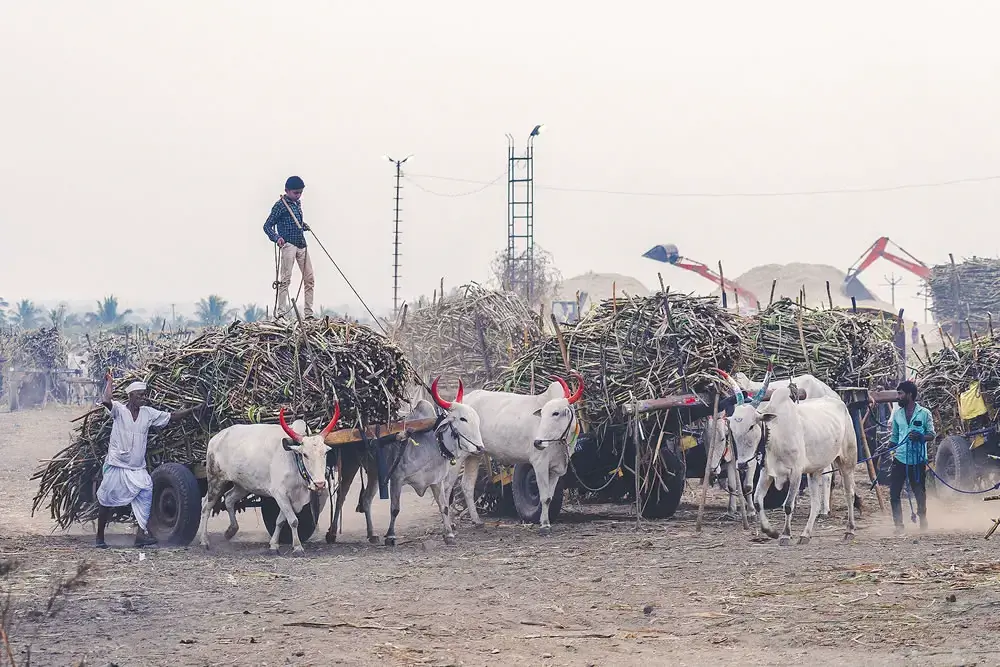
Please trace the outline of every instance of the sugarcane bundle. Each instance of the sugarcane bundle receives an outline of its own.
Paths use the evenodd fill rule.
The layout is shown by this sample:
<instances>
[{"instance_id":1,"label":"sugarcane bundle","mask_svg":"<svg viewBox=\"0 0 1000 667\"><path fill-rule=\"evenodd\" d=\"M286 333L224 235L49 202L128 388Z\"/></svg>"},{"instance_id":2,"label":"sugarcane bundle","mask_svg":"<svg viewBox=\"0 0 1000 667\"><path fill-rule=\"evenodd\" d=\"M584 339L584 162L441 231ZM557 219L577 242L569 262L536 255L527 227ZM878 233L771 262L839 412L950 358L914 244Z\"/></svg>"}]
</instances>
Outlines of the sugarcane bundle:
<instances>
[{"instance_id":1,"label":"sugarcane bundle","mask_svg":"<svg viewBox=\"0 0 1000 667\"><path fill-rule=\"evenodd\" d=\"M919 402L930 410L935 417L937 433L943 435L950 433L966 431L959 409L959 396L971 388L972 383L979 382L979 392L989 410L989 415L995 419L997 409L1000 405L1000 333L983 336L975 335L973 339L958 342L953 346L947 345L924 360L916 372L916 380L919 390Z\"/></svg>"},{"instance_id":2,"label":"sugarcane bundle","mask_svg":"<svg viewBox=\"0 0 1000 667\"><path fill-rule=\"evenodd\" d=\"M540 318L530 310L523 298L510 292L488 290L473 282L461 287L448 297L435 299L432 303L408 310L393 329L393 336L399 343L413 367L424 376L439 375L462 378L467 388L483 388L489 380L497 376L501 368L543 339Z\"/></svg>"},{"instance_id":3,"label":"sugarcane bundle","mask_svg":"<svg viewBox=\"0 0 1000 667\"><path fill-rule=\"evenodd\" d=\"M48 370L66 369L68 361L68 344L57 328L43 328L35 330L22 331L16 334L11 344L10 366L19 369Z\"/></svg>"},{"instance_id":4,"label":"sugarcane bundle","mask_svg":"<svg viewBox=\"0 0 1000 667\"><path fill-rule=\"evenodd\" d=\"M568 365L584 377L583 413L589 424L606 425L623 420L621 405L641 399L662 397L688 391L701 391L724 388L722 382L713 369L720 368L730 371L739 365L741 350L737 317L722 308L717 298L663 292L645 297L625 297L604 300L581 321L563 328ZM567 377L568 373L558 338L550 337L513 362L489 388L520 393L541 393L549 385L551 375Z\"/></svg>"},{"instance_id":5,"label":"sugarcane bundle","mask_svg":"<svg viewBox=\"0 0 1000 667\"><path fill-rule=\"evenodd\" d=\"M190 341L194 332L169 333L165 332L150 333L138 327L121 330L94 340L87 336L88 346L87 353L89 378L103 385L103 380L109 369L115 381L121 378L129 371L140 368L148 361L161 352L178 347Z\"/></svg>"},{"instance_id":6,"label":"sugarcane bundle","mask_svg":"<svg viewBox=\"0 0 1000 667\"><path fill-rule=\"evenodd\" d=\"M956 264L943 264L932 267L928 281L933 299L932 310L938 322L969 322L978 333L986 331L990 317L996 318L1000 312L1000 259L994 259L973 257ZM963 338L968 335L963 325Z\"/></svg>"},{"instance_id":7,"label":"sugarcane bundle","mask_svg":"<svg viewBox=\"0 0 1000 667\"><path fill-rule=\"evenodd\" d=\"M340 401L342 427L386 422L395 419L413 372L397 345L367 327L342 321L325 319L286 324L270 322L236 323L228 327L210 330L188 344L164 351L141 368L127 372L117 385L116 400L126 400L123 388L134 379L147 383L147 403L158 409L171 411L208 403L210 409L204 418L189 418L149 432L147 463L152 467L164 462L203 464L208 440L223 428L240 423L277 423L278 410L284 406L289 420L302 418L313 431L321 429L331 417L335 399ZM40 482L32 511L48 500L52 518L62 527L96 518L96 492L112 426L111 418L102 407L83 416L72 443L31 477Z\"/></svg>"},{"instance_id":8,"label":"sugarcane bundle","mask_svg":"<svg viewBox=\"0 0 1000 667\"><path fill-rule=\"evenodd\" d=\"M835 389L839 386L882 387L894 386L900 373L901 361L893 340L893 322L875 315L841 309L817 310L801 306L787 298L776 302L755 315L741 321L742 363L738 369L753 380L763 380L769 360L773 362L775 378L785 378L808 373Z\"/></svg>"}]
</instances>

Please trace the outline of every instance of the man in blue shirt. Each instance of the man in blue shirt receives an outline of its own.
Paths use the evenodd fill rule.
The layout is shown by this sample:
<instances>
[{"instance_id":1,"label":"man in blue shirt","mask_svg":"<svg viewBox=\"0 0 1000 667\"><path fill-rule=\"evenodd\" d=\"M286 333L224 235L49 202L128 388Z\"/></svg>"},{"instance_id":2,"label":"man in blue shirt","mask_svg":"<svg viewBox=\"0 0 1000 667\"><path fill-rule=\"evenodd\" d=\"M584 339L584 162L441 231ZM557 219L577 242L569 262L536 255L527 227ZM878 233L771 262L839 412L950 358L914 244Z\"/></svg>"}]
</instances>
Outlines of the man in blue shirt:
<instances>
[{"instance_id":1,"label":"man in blue shirt","mask_svg":"<svg viewBox=\"0 0 1000 667\"><path fill-rule=\"evenodd\" d=\"M909 483L910 492L917 502L917 512L922 530L927 528L926 511L926 465L928 461L926 443L936 438L932 416L928 410L917 403L917 387L912 381L904 381L898 385L897 390L900 394L898 405L892 415L892 444L896 447L890 477L890 500L893 517L897 535L904 531L900 497L904 484Z\"/></svg>"},{"instance_id":2,"label":"man in blue shirt","mask_svg":"<svg viewBox=\"0 0 1000 667\"><path fill-rule=\"evenodd\" d=\"M304 182L299 176L291 176L286 181L285 192L274 205L263 227L269 239L279 247L279 269L276 317L285 316L291 309L288 293L294 264L298 264L302 277L302 285L304 289L304 317L313 317L314 273L307 247L304 232L309 230L303 219L300 200L304 189Z\"/></svg>"}]
</instances>

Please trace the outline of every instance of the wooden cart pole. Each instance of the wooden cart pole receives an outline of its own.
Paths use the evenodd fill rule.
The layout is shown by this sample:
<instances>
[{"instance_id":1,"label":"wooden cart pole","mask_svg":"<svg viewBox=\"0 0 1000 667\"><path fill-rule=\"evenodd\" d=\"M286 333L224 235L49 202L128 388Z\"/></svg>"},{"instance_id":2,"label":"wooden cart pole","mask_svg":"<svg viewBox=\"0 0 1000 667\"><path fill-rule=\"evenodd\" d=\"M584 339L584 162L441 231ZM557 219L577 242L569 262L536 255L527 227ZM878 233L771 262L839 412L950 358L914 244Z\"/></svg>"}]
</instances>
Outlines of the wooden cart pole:
<instances>
[{"instance_id":1,"label":"wooden cart pole","mask_svg":"<svg viewBox=\"0 0 1000 667\"><path fill-rule=\"evenodd\" d=\"M709 439L705 470L703 476L700 499L695 528L696 532L701 532L704 509L706 501L708 485L711 467L711 456L715 450L716 430L716 422L718 411L718 392L715 392L712 415L712 427L709 435Z\"/></svg>"},{"instance_id":2,"label":"wooden cart pole","mask_svg":"<svg viewBox=\"0 0 1000 667\"><path fill-rule=\"evenodd\" d=\"M885 504L880 491L879 485L877 481L877 472L875 468L874 463L871 459L871 453L865 430L865 423L869 414L866 412L859 420L860 432L864 455L867 460L866 465L869 475L870 481L873 483L880 511L885 512ZM858 411L860 415L860 409Z\"/></svg>"}]
</instances>

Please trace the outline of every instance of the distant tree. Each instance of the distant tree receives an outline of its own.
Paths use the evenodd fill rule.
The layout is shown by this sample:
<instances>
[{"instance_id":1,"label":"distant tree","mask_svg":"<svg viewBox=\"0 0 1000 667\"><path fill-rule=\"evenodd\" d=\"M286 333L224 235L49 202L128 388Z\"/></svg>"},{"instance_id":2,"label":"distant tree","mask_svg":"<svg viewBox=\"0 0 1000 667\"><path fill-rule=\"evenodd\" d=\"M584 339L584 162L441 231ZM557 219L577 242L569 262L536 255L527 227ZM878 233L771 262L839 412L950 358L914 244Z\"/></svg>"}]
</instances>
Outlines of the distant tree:
<instances>
[{"instance_id":1,"label":"distant tree","mask_svg":"<svg viewBox=\"0 0 1000 667\"><path fill-rule=\"evenodd\" d=\"M65 317L64 322L64 326L68 328L82 327L85 324L84 319L79 313L68 313Z\"/></svg>"},{"instance_id":2,"label":"distant tree","mask_svg":"<svg viewBox=\"0 0 1000 667\"><path fill-rule=\"evenodd\" d=\"M266 311L252 303L243 306L243 320L248 323L264 320L266 316Z\"/></svg>"},{"instance_id":3,"label":"distant tree","mask_svg":"<svg viewBox=\"0 0 1000 667\"><path fill-rule=\"evenodd\" d=\"M529 306L535 307L552 298L562 281L562 275L555 266L553 256L536 243L533 250L534 278L534 290ZM511 277L508 273L508 266L507 249L502 249L496 253L491 263L491 270L494 286L507 290L511 290ZM520 285L526 281L527 277L528 265L525 252L516 258L513 266L514 282Z\"/></svg>"},{"instance_id":4,"label":"distant tree","mask_svg":"<svg viewBox=\"0 0 1000 667\"><path fill-rule=\"evenodd\" d=\"M48 317L52 327L59 329L64 329L66 325L67 312L67 308L65 304L60 304L57 308L48 310Z\"/></svg>"},{"instance_id":5,"label":"distant tree","mask_svg":"<svg viewBox=\"0 0 1000 667\"><path fill-rule=\"evenodd\" d=\"M125 319L132 311L129 309L119 312L119 303L117 299L114 295L108 295L103 300L97 302L97 310L87 314L86 319L88 323L99 326L106 327L115 326L123 324Z\"/></svg>"},{"instance_id":6,"label":"distant tree","mask_svg":"<svg viewBox=\"0 0 1000 667\"><path fill-rule=\"evenodd\" d=\"M31 329L37 327L42 318L42 312L32 301L25 299L16 304L12 319L15 324L23 329Z\"/></svg>"},{"instance_id":7,"label":"distant tree","mask_svg":"<svg viewBox=\"0 0 1000 667\"><path fill-rule=\"evenodd\" d=\"M228 301L217 295L213 294L204 299L201 299L196 306L196 310L199 322L205 326L219 326L224 324L236 316L239 310L228 307Z\"/></svg>"}]
</instances>

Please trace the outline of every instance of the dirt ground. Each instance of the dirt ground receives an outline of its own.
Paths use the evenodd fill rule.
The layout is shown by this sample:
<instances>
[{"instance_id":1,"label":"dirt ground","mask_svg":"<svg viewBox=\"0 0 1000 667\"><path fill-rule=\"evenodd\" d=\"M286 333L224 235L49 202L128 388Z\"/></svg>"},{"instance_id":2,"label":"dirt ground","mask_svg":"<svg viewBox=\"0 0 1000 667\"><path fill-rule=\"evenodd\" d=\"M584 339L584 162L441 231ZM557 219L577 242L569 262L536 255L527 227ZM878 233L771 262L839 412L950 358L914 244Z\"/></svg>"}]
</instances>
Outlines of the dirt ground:
<instances>
[{"instance_id":1,"label":"dirt ground","mask_svg":"<svg viewBox=\"0 0 1000 667\"><path fill-rule=\"evenodd\" d=\"M266 533L256 511L240 514L241 532L231 544L223 542L224 517L212 520L213 549L133 549L125 526L109 537L116 548L94 550L92 525L54 533L47 513L29 517L35 485L27 480L37 464L69 442L70 422L82 409L55 406L43 411L0 412L0 553L22 563L9 582L16 611L11 641L19 666L30 644L33 665L305 665L773 665L800 662L847 665L998 665L1000 652L991 630L1000 629L998 541L983 541L991 513L1000 509L977 498L962 506L932 504L928 534L895 539L870 493L855 544L842 544L845 503L837 488L833 517L821 523L810 545L780 547L773 541L758 542L737 523L719 521L726 498L712 491L703 532L695 533L697 483L691 484L680 512L671 520L637 524L627 507L567 505L550 538L512 521L491 521L479 532L462 523L455 547L444 546L432 499L405 493L396 548L366 544L363 515L347 512L342 542L331 546L314 536L304 558L266 555ZM71 573L82 558L93 563L84 586L68 593L57 617L43 613L53 581ZM388 501L376 500L378 532L386 530ZM792 530L802 530L808 503L801 501Z\"/></svg>"}]
</instances>

